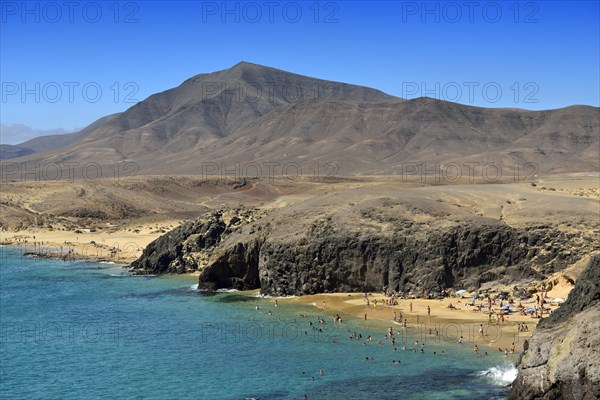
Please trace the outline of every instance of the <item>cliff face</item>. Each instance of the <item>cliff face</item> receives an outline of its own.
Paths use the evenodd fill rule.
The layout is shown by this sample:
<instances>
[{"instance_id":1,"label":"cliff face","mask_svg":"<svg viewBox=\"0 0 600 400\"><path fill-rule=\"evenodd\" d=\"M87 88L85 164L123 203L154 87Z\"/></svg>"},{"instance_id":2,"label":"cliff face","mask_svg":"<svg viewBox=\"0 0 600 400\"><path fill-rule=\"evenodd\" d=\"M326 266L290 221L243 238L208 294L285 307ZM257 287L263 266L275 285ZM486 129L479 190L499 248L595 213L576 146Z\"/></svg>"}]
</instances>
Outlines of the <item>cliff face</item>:
<instances>
[{"instance_id":1,"label":"cliff face","mask_svg":"<svg viewBox=\"0 0 600 400\"><path fill-rule=\"evenodd\" d=\"M132 263L131 267L139 273L157 274L164 273L183 273L189 271L190 260L189 255L193 253L200 253L208 257L214 247L220 240L226 229L226 224L221 220L222 213L214 213L196 220L187 222L152 242L145 248L141 257Z\"/></svg>"},{"instance_id":2,"label":"cliff face","mask_svg":"<svg viewBox=\"0 0 600 400\"><path fill-rule=\"evenodd\" d=\"M141 257L129 266L138 274L149 274L182 273L196 271L206 265L213 255L214 250L218 247L221 241L237 230L239 226L253 220L252 211L248 210L238 210L225 214L221 211L213 212L183 224L150 243L144 250Z\"/></svg>"},{"instance_id":3,"label":"cliff face","mask_svg":"<svg viewBox=\"0 0 600 400\"><path fill-rule=\"evenodd\" d=\"M420 232L423 236L410 229L402 229L385 236L356 235L335 227L331 221L326 221L314 229L306 240L293 244L272 238L266 241L261 249L258 266L262 291L279 294L298 294L343 291L374 291L386 286L399 290L418 289L437 292L443 287L477 287L484 282L497 280L507 275L517 278L538 277L539 273L526 264L536 256L537 250L526 246L528 242L536 240L535 234L529 235L502 225L458 226L441 231Z\"/></svg>"},{"instance_id":4,"label":"cliff face","mask_svg":"<svg viewBox=\"0 0 600 400\"><path fill-rule=\"evenodd\" d=\"M582 254L570 251L575 246L584 249L593 245L576 236L564 234L543 225L514 228L500 222L483 218L466 221L420 224L377 213L361 211L360 215L378 223L376 229L360 223L350 226L344 217L303 214L279 214L257 218L252 212L239 210L225 218L221 213L215 213L185 224L148 245L141 258L131 265L139 273L154 273L200 271L199 288L211 290L223 288L258 289L267 294L294 295L328 292L381 290L384 285L399 291L419 290L438 292L443 288L457 288L476 289L486 282L499 281L506 284L531 279L540 279L575 262Z\"/></svg>"},{"instance_id":5,"label":"cliff face","mask_svg":"<svg viewBox=\"0 0 600 400\"><path fill-rule=\"evenodd\" d=\"M523 355L520 362L518 375L512 387L509 399L562 399L600 399L600 255L596 255L590 261L586 269L578 279L566 302L551 316L541 321L530 341L529 348Z\"/></svg>"}]
</instances>

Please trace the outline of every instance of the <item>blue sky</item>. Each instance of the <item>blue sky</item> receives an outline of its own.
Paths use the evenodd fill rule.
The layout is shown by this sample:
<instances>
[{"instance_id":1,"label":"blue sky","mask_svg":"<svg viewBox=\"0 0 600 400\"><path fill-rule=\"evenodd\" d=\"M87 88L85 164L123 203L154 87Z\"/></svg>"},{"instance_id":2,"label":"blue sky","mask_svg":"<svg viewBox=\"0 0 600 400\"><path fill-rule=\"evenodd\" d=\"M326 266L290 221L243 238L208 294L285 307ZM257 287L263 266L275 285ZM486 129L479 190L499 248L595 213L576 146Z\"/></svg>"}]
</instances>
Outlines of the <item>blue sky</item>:
<instances>
[{"instance_id":1,"label":"blue sky","mask_svg":"<svg viewBox=\"0 0 600 400\"><path fill-rule=\"evenodd\" d=\"M373 87L394 95L409 98L428 96L484 107L512 107L539 110L578 104L600 105L600 10L598 1L576 2L543 1L533 2L464 2L437 2L285 1L227 2L224 8L223 2L79 1L71 8L63 2L26 2L1 0L0 69L2 86L0 122L4 125L24 124L35 129L75 128L82 127L102 116L124 110L154 93L174 87L193 75L227 68L243 60L316 77Z\"/></svg>"}]
</instances>

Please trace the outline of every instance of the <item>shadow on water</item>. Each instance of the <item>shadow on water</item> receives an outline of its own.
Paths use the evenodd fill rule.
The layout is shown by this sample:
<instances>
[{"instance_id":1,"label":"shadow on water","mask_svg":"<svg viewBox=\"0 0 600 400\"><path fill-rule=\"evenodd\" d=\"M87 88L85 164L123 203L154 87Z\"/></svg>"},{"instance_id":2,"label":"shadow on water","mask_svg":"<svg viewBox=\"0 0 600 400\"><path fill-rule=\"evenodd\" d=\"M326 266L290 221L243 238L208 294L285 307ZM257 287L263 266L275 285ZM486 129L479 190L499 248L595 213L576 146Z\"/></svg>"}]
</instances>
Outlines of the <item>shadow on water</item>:
<instances>
[{"instance_id":1,"label":"shadow on water","mask_svg":"<svg viewBox=\"0 0 600 400\"><path fill-rule=\"evenodd\" d=\"M230 293L199 291L193 286L186 286L182 287L166 289L152 292L138 293L132 293L123 297L148 298L157 298L167 296L201 297L216 303L240 303L255 302L257 299L251 296L239 294Z\"/></svg>"},{"instance_id":2,"label":"shadow on water","mask_svg":"<svg viewBox=\"0 0 600 400\"><path fill-rule=\"evenodd\" d=\"M214 301L221 303L237 303L256 302L256 298L246 295L227 293L228 294L219 293L215 293L216 297Z\"/></svg>"},{"instance_id":3,"label":"shadow on water","mask_svg":"<svg viewBox=\"0 0 600 400\"><path fill-rule=\"evenodd\" d=\"M143 298L147 299L158 298L169 296L176 296L195 297L204 296L204 294L188 286L183 287L173 288L150 292L138 293L130 293L126 295L122 296L122 298Z\"/></svg>"},{"instance_id":4,"label":"shadow on water","mask_svg":"<svg viewBox=\"0 0 600 400\"><path fill-rule=\"evenodd\" d=\"M406 375L407 370L402 370L402 376L395 377L385 376L372 376L361 378L354 378L350 380L329 381L312 390L308 393L310 398L343 399L347 398L360 399L369 399L373 398L382 399L463 399L484 400L506 398L509 392L507 388L497 388L477 382L474 378L475 371L468 369L433 368L416 375ZM402 363L397 368L402 369ZM260 395L259 398L268 398Z\"/></svg>"}]
</instances>

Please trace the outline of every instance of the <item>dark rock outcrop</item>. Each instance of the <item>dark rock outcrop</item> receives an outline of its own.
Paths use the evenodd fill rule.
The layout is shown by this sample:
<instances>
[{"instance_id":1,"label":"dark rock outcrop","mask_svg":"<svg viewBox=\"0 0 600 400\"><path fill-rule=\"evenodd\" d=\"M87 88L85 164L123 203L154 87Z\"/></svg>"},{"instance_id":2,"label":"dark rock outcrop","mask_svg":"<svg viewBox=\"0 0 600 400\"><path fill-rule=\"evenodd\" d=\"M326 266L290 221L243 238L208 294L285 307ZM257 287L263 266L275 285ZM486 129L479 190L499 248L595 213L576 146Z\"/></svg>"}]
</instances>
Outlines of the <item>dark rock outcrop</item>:
<instances>
[{"instance_id":1,"label":"dark rock outcrop","mask_svg":"<svg viewBox=\"0 0 600 400\"><path fill-rule=\"evenodd\" d=\"M547 318L541 321L530 341L528 350L521 357L518 375L511 388L510 399L538 399L549 400L558 399L575 400L596 399L600 397L600 255L596 255L590 261L586 269L578 279L567 300L557 311Z\"/></svg>"},{"instance_id":2,"label":"dark rock outcrop","mask_svg":"<svg viewBox=\"0 0 600 400\"><path fill-rule=\"evenodd\" d=\"M141 257L130 265L137 274L155 274L179 272L179 273L197 269L192 260L185 256L189 253L199 253L205 251L210 252L215 245L221 240L221 235L226 231L226 225L222 218L222 213L216 212L202 218L185 223L150 243L144 250Z\"/></svg>"},{"instance_id":3,"label":"dark rock outcrop","mask_svg":"<svg viewBox=\"0 0 600 400\"><path fill-rule=\"evenodd\" d=\"M500 224L478 225L460 225L441 231L431 230L418 235L412 230L400 230L384 236L356 235L335 227L328 221L309 232L306 238L296 242L282 241L272 235L266 238L259 250L258 269L260 280L260 288L263 293L286 295L295 295L328 292L359 291L374 291L386 286L399 291L415 291L438 292L443 288L460 287L476 289L486 282L501 281L509 283L526 279L540 279L550 273L564 268L574 259L573 255L566 253L560 243L564 238L557 236L549 250L542 253L534 243L542 242L545 249L547 239L544 230L519 230ZM225 252L236 254L240 248L235 246Z\"/></svg>"},{"instance_id":4,"label":"dark rock outcrop","mask_svg":"<svg viewBox=\"0 0 600 400\"><path fill-rule=\"evenodd\" d=\"M295 295L329 292L381 290L384 286L402 292L438 292L444 288L478 289L487 282L498 282L504 284L542 279L569 266L593 247L590 243L557 231L546 225L517 228L485 218L436 226L395 219L377 214L376 224L386 224L385 230L356 224L354 229L346 225L347 221L330 216L303 214L278 214L256 220L234 214L227 224L219 212L185 224L151 243L132 266L138 273L154 273L200 271L199 288L211 290L223 288L260 289L264 294ZM582 252L570 251L578 245Z\"/></svg>"},{"instance_id":5,"label":"dark rock outcrop","mask_svg":"<svg viewBox=\"0 0 600 400\"><path fill-rule=\"evenodd\" d=\"M203 270L199 280L199 288L206 290L214 290L224 288L229 288L241 290L245 290L254 289L260 286L259 273L258 269L260 248L261 244L259 240L255 240L247 243L238 242L231 250L220 255L208 267Z\"/></svg>"},{"instance_id":6,"label":"dark rock outcrop","mask_svg":"<svg viewBox=\"0 0 600 400\"><path fill-rule=\"evenodd\" d=\"M230 286L247 288L254 285L253 277L244 274L242 264L251 262L254 249L240 243L239 249L232 249L230 253L213 256L215 251L223 240L236 231L243 225L253 220L255 210L240 209L227 212L221 210L207 214L195 220L187 222L160 237L149 244L144 250L141 257L130 265L132 271L138 274L150 274L181 273L202 270L211 262L212 269L205 273L210 274L213 269L230 269L232 277L248 282ZM230 287L223 283L219 285L208 285L212 288ZM218 281L218 277L214 273L211 277Z\"/></svg>"}]
</instances>

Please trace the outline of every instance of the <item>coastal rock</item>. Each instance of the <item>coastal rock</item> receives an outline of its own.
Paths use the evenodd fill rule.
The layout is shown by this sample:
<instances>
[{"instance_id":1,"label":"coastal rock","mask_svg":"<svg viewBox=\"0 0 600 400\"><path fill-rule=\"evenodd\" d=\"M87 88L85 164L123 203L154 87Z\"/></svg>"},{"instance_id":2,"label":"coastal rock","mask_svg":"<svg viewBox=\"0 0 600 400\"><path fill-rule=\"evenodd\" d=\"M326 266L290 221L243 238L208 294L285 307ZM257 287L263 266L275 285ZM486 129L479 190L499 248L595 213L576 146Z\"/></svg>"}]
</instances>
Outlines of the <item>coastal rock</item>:
<instances>
[{"instance_id":1,"label":"coastal rock","mask_svg":"<svg viewBox=\"0 0 600 400\"><path fill-rule=\"evenodd\" d=\"M208 290L214 290L224 288L243 290L256 289L260 284L258 266L258 262L261 243L258 239L247 243L238 242L231 250L218 255L214 261L202 271L199 281L199 289Z\"/></svg>"},{"instance_id":2,"label":"coastal rock","mask_svg":"<svg viewBox=\"0 0 600 400\"><path fill-rule=\"evenodd\" d=\"M305 241L305 245L280 241L270 235L261 248L258 265L261 292L270 294L295 295L328 292L361 291L377 291L386 286L401 292L418 291L438 293L444 288L458 287L476 289L486 282L504 280L508 283L525 279L540 279L550 270L563 268L566 264L558 247L554 253L541 256L528 245L537 235L498 224L476 226L470 225L452 227L443 231L432 230L426 232L424 237L400 230L388 236L371 236L357 237L332 226L321 226L319 232L314 232ZM541 269L537 267L543 260L545 264Z\"/></svg>"},{"instance_id":3,"label":"coastal rock","mask_svg":"<svg viewBox=\"0 0 600 400\"><path fill-rule=\"evenodd\" d=\"M600 324L600 254L592 257L586 269L578 279L567 300L557 311L541 321L530 340L528 349L521 357L518 375L512 386L509 399L542 399L546 400L557 399L576 400L600 398Z\"/></svg>"},{"instance_id":4,"label":"coastal rock","mask_svg":"<svg viewBox=\"0 0 600 400\"><path fill-rule=\"evenodd\" d=\"M189 221L185 223L150 243L144 250L141 257L130 265L133 271L139 274L179 273L199 269L193 257L186 256L191 253L203 253L210 252L214 246L218 243L226 229L226 225L222 218L222 212L215 212L194 221Z\"/></svg>"},{"instance_id":5,"label":"coastal rock","mask_svg":"<svg viewBox=\"0 0 600 400\"><path fill-rule=\"evenodd\" d=\"M426 223L407 220L388 207L366 208L360 207L336 214L316 213L298 210L267 213L250 218L242 213L235 213L226 220L221 213L209 214L169 232L149 245L132 267L137 273L159 273L200 271L199 288L210 290L226 288L244 289L260 289L262 293L274 295L296 295L329 292L360 291L379 291L385 286L403 293L439 293L442 289L455 288L475 290L490 282L508 284L537 281L566 268L597 247L589 237L563 233L547 225L515 227L486 218L452 221L441 219Z\"/></svg>"},{"instance_id":6,"label":"coastal rock","mask_svg":"<svg viewBox=\"0 0 600 400\"><path fill-rule=\"evenodd\" d=\"M255 216L252 209L239 208L234 210L225 211L221 210L206 214L195 220L186 222L150 243L144 250L140 258L133 262L130 266L133 272L140 274L184 273L201 270L210 264L216 264L207 274L211 273L218 266L235 265L235 257L229 254L214 257L213 254L222 241L245 225L254 220ZM252 253L248 246L243 245L237 250L231 250L236 254ZM232 274L242 274L242 269L233 267ZM253 282L250 277L245 277L249 282ZM242 287L248 287L246 282Z\"/></svg>"}]
</instances>

